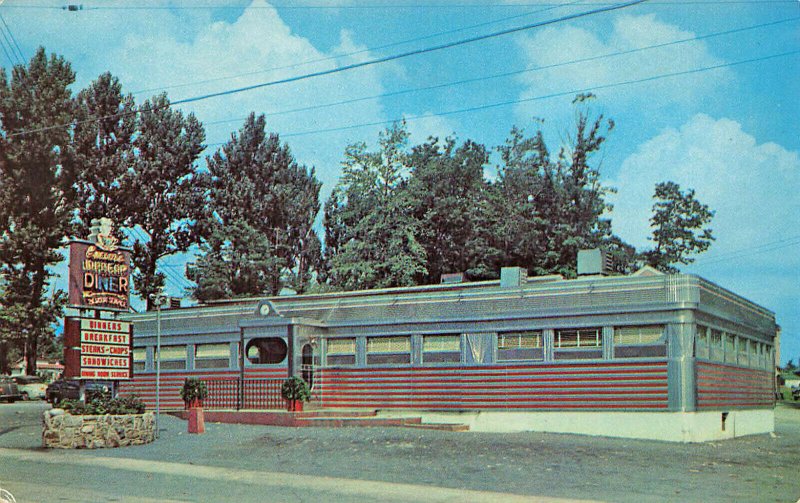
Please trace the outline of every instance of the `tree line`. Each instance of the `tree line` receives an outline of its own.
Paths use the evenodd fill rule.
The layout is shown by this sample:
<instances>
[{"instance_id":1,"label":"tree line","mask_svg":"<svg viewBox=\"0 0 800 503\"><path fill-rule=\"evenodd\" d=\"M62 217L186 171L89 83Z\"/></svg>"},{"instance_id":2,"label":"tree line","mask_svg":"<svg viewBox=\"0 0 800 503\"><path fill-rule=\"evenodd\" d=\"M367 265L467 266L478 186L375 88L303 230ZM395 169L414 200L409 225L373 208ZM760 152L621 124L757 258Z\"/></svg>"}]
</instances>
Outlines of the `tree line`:
<instances>
[{"instance_id":1,"label":"tree line","mask_svg":"<svg viewBox=\"0 0 800 503\"><path fill-rule=\"evenodd\" d=\"M393 124L380 134L375 150L360 141L344 149L340 180L323 206L315 169L299 163L276 133L269 133L264 115L251 114L225 144L204 159L205 129L196 116L172 108L166 93L137 104L115 76L105 73L75 94L70 89L76 78L69 62L40 48L28 64L0 70L0 373L7 371L10 357L26 354L28 373L36 372L35 358L53 345L55 325L66 304L66 294L54 288L52 268L63 259L59 251L71 236L85 237L94 218L109 217L117 223L117 237L132 250L134 292L151 308L151 297L164 287L166 278L158 260L199 246L198 258L184 272L197 285L188 292L198 301L264 295L405 286L438 282L443 273L462 272L471 280L498 278L501 266L525 266L531 275L557 274L574 277L578 249L604 247L613 254L618 272L626 273L645 263L669 273L707 249L714 238L708 225L714 213L672 181L658 184L654 192L652 249L638 251L611 232L609 188L603 183L596 158L615 123L591 111L592 94L575 98L576 122L561 146L551 151L541 130L512 129L503 145L496 148L497 165L490 169L490 148L470 140L432 138L412 146L404 123ZM322 238L315 227L322 210Z\"/></svg>"}]
</instances>

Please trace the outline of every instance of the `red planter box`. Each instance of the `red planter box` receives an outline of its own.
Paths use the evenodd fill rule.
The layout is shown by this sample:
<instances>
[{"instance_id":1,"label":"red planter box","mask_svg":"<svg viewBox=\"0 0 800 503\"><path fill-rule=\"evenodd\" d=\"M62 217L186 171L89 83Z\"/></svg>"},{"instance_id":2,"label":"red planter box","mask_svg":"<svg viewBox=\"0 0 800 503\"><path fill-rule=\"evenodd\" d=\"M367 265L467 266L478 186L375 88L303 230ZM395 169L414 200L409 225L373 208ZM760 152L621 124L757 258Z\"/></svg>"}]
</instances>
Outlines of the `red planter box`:
<instances>
[{"instance_id":1,"label":"red planter box","mask_svg":"<svg viewBox=\"0 0 800 503\"><path fill-rule=\"evenodd\" d=\"M188 423L188 432L191 434L202 434L205 432L204 419L204 412L202 408L194 407L189 408Z\"/></svg>"}]
</instances>

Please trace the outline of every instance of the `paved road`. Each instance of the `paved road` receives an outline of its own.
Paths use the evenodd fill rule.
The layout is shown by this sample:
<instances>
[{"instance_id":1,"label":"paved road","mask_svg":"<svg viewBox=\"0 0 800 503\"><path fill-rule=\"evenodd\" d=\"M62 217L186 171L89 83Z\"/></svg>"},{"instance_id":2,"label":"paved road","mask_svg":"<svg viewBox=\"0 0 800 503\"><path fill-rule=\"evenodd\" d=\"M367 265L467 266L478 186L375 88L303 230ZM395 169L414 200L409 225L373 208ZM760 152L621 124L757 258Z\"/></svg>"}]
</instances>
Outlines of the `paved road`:
<instances>
[{"instance_id":1,"label":"paved road","mask_svg":"<svg viewBox=\"0 0 800 503\"><path fill-rule=\"evenodd\" d=\"M39 416L46 406L39 403L10 404L0 404L0 487L11 491L20 502L39 501L432 501L438 502L599 500L610 501L796 501L800 495L800 410L781 405L777 410L777 435L766 435L713 443L681 445L657 442L536 433L517 434L461 433L393 428L293 428L208 424L206 436L186 435L186 423L164 415L160 440L150 445L118 449L67 451L41 449Z\"/></svg>"}]
</instances>

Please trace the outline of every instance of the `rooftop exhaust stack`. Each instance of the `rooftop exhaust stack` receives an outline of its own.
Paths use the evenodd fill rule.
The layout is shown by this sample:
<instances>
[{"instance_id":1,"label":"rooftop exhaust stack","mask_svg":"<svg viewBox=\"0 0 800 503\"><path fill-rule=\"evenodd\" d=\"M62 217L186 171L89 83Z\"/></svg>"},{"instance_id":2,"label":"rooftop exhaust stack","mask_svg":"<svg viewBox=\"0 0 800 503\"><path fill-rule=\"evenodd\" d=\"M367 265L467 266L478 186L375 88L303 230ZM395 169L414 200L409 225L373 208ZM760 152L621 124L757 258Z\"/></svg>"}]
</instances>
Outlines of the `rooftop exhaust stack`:
<instances>
[{"instance_id":1,"label":"rooftop exhaust stack","mask_svg":"<svg viewBox=\"0 0 800 503\"><path fill-rule=\"evenodd\" d=\"M447 273L441 275L440 282L442 284L453 284L464 283L465 279L464 273Z\"/></svg>"},{"instance_id":2,"label":"rooftop exhaust stack","mask_svg":"<svg viewBox=\"0 0 800 503\"><path fill-rule=\"evenodd\" d=\"M579 276L594 275L609 275L613 270L612 256L607 252L599 248L585 250L579 250L577 258L577 273Z\"/></svg>"},{"instance_id":3,"label":"rooftop exhaust stack","mask_svg":"<svg viewBox=\"0 0 800 503\"><path fill-rule=\"evenodd\" d=\"M527 280L527 269L519 267L501 267L500 284L501 288L510 288L522 286Z\"/></svg>"}]
</instances>

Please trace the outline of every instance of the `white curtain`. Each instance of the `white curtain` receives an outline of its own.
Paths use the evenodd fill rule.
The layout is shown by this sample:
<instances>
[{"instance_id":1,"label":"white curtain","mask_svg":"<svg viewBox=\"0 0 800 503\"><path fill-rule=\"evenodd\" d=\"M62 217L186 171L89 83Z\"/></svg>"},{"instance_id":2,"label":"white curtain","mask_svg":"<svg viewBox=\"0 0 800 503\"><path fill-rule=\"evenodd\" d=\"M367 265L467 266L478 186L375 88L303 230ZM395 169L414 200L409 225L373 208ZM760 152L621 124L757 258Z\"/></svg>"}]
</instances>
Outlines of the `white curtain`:
<instances>
[{"instance_id":1,"label":"white curtain","mask_svg":"<svg viewBox=\"0 0 800 503\"><path fill-rule=\"evenodd\" d=\"M482 333L480 334L466 334L467 347L468 347L467 355L468 363L485 363L490 362L491 358L492 344L492 340L493 334L489 333Z\"/></svg>"}]
</instances>

